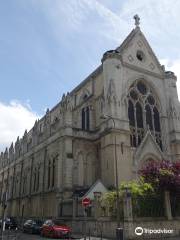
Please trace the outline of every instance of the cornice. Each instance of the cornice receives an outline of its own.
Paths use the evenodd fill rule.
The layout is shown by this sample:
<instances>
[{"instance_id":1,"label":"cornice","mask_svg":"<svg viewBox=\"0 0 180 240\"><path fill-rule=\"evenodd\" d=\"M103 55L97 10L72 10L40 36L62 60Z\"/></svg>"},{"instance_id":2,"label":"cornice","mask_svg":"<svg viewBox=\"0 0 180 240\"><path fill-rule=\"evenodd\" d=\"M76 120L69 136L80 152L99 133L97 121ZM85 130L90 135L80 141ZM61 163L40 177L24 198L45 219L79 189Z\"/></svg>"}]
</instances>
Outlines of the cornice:
<instances>
[{"instance_id":1,"label":"cornice","mask_svg":"<svg viewBox=\"0 0 180 240\"><path fill-rule=\"evenodd\" d=\"M150 75L157 78L164 80L165 76L164 78L164 75L162 75L155 73L152 72L140 67L132 65L126 62L122 62L122 66L126 67L135 71L140 72L144 74Z\"/></svg>"}]
</instances>

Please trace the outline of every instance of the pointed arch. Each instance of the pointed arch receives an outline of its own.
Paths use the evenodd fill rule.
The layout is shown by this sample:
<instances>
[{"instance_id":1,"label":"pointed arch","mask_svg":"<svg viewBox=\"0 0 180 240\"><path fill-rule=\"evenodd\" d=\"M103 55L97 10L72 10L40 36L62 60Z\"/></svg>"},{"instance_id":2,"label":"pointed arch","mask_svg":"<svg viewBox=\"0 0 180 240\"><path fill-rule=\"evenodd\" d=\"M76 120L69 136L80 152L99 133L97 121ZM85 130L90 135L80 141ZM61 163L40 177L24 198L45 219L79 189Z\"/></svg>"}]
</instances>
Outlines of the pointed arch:
<instances>
[{"instance_id":1,"label":"pointed arch","mask_svg":"<svg viewBox=\"0 0 180 240\"><path fill-rule=\"evenodd\" d=\"M130 87L127 95L128 103L128 113L130 129L131 133L130 138L131 146L135 147L139 146L143 139L148 128L151 132L156 141L162 150L160 119L159 101L156 95L149 84L148 84L143 80L145 79L139 79L134 82Z\"/></svg>"}]
</instances>

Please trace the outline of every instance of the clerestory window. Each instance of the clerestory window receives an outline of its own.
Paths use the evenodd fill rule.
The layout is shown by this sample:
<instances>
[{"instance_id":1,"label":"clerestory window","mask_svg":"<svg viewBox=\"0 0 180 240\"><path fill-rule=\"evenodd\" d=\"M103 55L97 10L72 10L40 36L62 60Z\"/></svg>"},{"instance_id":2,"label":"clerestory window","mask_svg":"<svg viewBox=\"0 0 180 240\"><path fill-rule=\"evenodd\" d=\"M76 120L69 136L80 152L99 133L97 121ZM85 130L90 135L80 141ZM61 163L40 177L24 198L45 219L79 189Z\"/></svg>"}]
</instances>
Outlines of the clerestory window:
<instances>
[{"instance_id":1,"label":"clerestory window","mask_svg":"<svg viewBox=\"0 0 180 240\"><path fill-rule=\"evenodd\" d=\"M157 100L154 95L150 87L147 85L141 80L139 80L134 83L130 88L128 94L128 113L130 129L131 133L130 138L131 146L136 147L140 144L144 136L146 131L149 129L160 147L162 149L161 133L160 120L159 109Z\"/></svg>"}]
</instances>

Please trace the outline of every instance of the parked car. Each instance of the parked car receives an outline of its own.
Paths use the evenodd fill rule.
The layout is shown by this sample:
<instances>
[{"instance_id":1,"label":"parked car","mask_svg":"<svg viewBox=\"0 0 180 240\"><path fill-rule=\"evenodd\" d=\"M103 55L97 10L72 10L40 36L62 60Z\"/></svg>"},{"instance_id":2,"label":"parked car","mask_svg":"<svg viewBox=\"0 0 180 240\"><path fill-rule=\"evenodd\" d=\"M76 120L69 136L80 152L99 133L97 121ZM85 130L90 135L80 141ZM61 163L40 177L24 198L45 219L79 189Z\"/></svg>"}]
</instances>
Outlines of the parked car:
<instances>
[{"instance_id":1,"label":"parked car","mask_svg":"<svg viewBox=\"0 0 180 240\"><path fill-rule=\"evenodd\" d=\"M7 217L4 219L5 223L5 228L8 229L15 229L19 226L18 225L16 218L12 217ZM2 225L2 219L0 219L0 228Z\"/></svg>"},{"instance_id":2,"label":"parked car","mask_svg":"<svg viewBox=\"0 0 180 240\"><path fill-rule=\"evenodd\" d=\"M66 225L61 221L59 220L46 220L42 226L41 232L41 236L43 237L60 238L70 238L71 236L71 228Z\"/></svg>"},{"instance_id":3,"label":"parked car","mask_svg":"<svg viewBox=\"0 0 180 240\"><path fill-rule=\"evenodd\" d=\"M26 233L36 234L40 234L42 225L44 223L40 220L36 220L30 219L26 221L25 222L23 225L23 232Z\"/></svg>"}]
</instances>

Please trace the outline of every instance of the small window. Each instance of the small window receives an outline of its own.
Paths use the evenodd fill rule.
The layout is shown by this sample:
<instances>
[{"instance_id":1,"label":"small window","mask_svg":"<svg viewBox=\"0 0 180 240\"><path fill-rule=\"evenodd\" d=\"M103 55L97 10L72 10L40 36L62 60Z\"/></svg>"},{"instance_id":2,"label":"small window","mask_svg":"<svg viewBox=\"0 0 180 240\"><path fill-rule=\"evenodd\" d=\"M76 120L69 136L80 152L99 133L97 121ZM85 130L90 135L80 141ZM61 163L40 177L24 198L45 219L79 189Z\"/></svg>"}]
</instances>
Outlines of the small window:
<instances>
[{"instance_id":1,"label":"small window","mask_svg":"<svg viewBox=\"0 0 180 240\"><path fill-rule=\"evenodd\" d=\"M143 62L145 57L143 52L138 50L136 54L137 59L142 62L142 60Z\"/></svg>"},{"instance_id":2,"label":"small window","mask_svg":"<svg viewBox=\"0 0 180 240\"><path fill-rule=\"evenodd\" d=\"M85 130L85 118L86 120L85 112L85 108L83 108L81 113L82 117L82 130Z\"/></svg>"}]
</instances>

